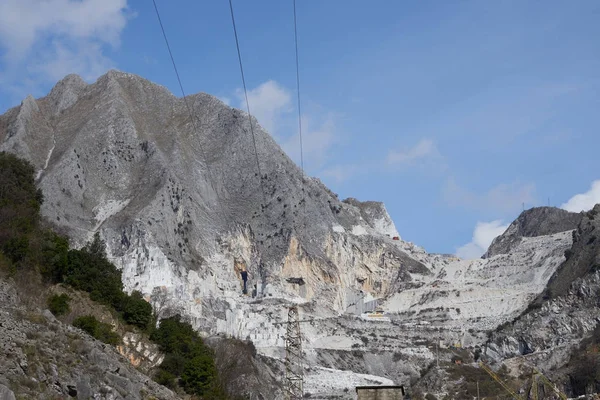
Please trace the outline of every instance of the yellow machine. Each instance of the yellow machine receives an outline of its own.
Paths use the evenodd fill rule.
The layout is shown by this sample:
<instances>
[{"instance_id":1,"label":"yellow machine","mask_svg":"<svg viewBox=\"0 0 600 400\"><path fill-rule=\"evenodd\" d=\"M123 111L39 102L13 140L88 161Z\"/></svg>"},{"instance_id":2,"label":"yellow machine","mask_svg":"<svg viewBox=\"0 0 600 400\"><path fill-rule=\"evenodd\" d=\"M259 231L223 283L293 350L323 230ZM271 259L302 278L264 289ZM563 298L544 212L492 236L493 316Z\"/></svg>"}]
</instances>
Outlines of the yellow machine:
<instances>
[{"instance_id":1,"label":"yellow machine","mask_svg":"<svg viewBox=\"0 0 600 400\"><path fill-rule=\"evenodd\" d=\"M548 388L562 400L568 400L568 396L561 391L539 371L533 368L532 373L532 381L530 393L530 400L540 400L538 393L538 387L540 382ZM488 366L484 363L480 361L479 366L485 371L513 397L513 399L520 400L527 400L523 397L522 397L501 380L499 376Z\"/></svg>"},{"instance_id":2,"label":"yellow machine","mask_svg":"<svg viewBox=\"0 0 600 400\"><path fill-rule=\"evenodd\" d=\"M538 395L538 386L540 381L548 388L554 393L559 396L561 400L566 400L568 399L567 395L562 392L543 375L542 373L535 369L533 369L532 374L532 378L531 395L532 400L539 400Z\"/></svg>"},{"instance_id":3,"label":"yellow machine","mask_svg":"<svg viewBox=\"0 0 600 400\"><path fill-rule=\"evenodd\" d=\"M486 372L499 384L504 388L506 392L510 394L513 398L513 399L520 400L525 400L524 398L518 395L515 391L502 381L498 375L488 366L484 363L483 362L479 362L479 366Z\"/></svg>"}]
</instances>

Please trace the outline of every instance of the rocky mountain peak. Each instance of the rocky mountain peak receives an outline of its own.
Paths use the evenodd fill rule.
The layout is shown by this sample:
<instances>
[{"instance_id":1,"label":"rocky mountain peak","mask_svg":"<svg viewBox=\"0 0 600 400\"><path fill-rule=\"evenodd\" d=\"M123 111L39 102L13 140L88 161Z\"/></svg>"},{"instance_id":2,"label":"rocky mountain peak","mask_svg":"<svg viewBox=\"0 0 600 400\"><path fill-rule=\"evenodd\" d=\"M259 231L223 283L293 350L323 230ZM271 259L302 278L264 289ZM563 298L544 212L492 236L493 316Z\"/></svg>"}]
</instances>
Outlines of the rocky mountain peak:
<instances>
[{"instance_id":1,"label":"rocky mountain peak","mask_svg":"<svg viewBox=\"0 0 600 400\"><path fill-rule=\"evenodd\" d=\"M354 198L347 198L342 202L358 208L360 211L361 218L374 230L383 235L393 238L395 237L401 239L393 221L388 213L384 203L375 201L369 201L361 202Z\"/></svg>"},{"instance_id":2,"label":"rocky mountain peak","mask_svg":"<svg viewBox=\"0 0 600 400\"><path fill-rule=\"evenodd\" d=\"M52 103L54 113L58 114L59 113L73 105L77 101L88 85L79 75L74 74L70 74L57 83L48 95L49 99Z\"/></svg>"},{"instance_id":3,"label":"rocky mountain peak","mask_svg":"<svg viewBox=\"0 0 600 400\"><path fill-rule=\"evenodd\" d=\"M494 239L483 258L488 258L500 254L506 254L524 237L533 237L549 235L570 230L576 229L581 220L582 216L580 213L574 213L554 207L535 207L522 212L516 220L512 222L505 232L501 235Z\"/></svg>"}]
</instances>

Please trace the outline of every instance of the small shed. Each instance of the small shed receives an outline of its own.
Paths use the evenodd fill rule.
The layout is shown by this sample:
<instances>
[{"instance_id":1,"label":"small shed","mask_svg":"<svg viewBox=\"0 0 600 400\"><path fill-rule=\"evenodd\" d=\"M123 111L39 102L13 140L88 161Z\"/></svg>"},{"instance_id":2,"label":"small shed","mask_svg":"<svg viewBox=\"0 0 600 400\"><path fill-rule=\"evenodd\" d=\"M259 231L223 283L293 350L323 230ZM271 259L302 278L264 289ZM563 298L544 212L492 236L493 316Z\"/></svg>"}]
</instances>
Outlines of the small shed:
<instances>
[{"instance_id":1,"label":"small shed","mask_svg":"<svg viewBox=\"0 0 600 400\"><path fill-rule=\"evenodd\" d=\"M356 391L358 400L403 400L405 392L403 386L360 386L356 387Z\"/></svg>"}]
</instances>

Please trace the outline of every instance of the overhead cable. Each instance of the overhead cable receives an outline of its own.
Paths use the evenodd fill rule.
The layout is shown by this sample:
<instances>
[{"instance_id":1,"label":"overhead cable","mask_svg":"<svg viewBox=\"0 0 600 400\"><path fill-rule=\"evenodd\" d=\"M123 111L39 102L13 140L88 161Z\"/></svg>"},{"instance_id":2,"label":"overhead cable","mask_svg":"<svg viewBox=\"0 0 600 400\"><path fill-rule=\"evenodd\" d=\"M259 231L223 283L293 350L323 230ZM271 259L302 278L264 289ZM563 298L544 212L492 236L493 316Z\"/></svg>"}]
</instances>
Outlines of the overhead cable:
<instances>
[{"instance_id":1,"label":"overhead cable","mask_svg":"<svg viewBox=\"0 0 600 400\"><path fill-rule=\"evenodd\" d=\"M185 104L188 111L193 128L197 135L199 131L190 105L184 90L180 76L166 33L157 5L156 0L152 0L158 21L160 25L163 37L165 41L168 51L177 79L183 98ZM205 152L200 140L199 139L198 143L203 159L205 163L210 185L215 194L217 202L220 208L224 222L226 220L226 215L221 201L219 201L219 195L214 185L214 181Z\"/></svg>"},{"instance_id":2,"label":"overhead cable","mask_svg":"<svg viewBox=\"0 0 600 400\"><path fill-rule=\"evenodd\" d=\"M235 39L238 58L244 93L246 105L252 138L255 155L256 163L259 176L259 181L264 201L266 207L266 197L262 181L263 177L261 170L257 148L256 141L250 109L250 105L248 99L247 89L244 72L241 54L240 49L238 36L233 9L232 0L229 0L229 4L230 8L232 24L234 32Z\"/></svg>"}]
</instances>

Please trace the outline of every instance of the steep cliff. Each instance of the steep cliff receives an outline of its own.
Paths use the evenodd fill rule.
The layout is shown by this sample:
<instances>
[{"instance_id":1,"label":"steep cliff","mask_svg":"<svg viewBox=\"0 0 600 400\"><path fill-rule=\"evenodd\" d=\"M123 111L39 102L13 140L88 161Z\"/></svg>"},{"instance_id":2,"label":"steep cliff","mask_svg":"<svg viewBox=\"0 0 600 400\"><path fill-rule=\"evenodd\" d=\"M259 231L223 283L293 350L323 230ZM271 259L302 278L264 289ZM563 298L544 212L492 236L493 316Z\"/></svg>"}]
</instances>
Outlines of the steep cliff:
<instances>
[{"instance_id":1,"label":"steep cliff","mask_svg":"<svg viewBox=\"0 0 600 400\"><path fill-rule=\"evenodd\" d=\"M178 99L164 88L133 75L111 71L89 86L78 77L70 76L59 82L47 97L36 100L30 97L0 118L0 149L14 152L30 160L38 170L38 183L48 199L41 210L47 218L64 229L75 242L82 243L94 232L100 231L107 242L112 260L123 269L124 283L129 290L141 290L145 295L164 294L159 300L170 299L160 307L183 312L193 317L197 326L208 332L217 332L212 305L217 299L236 298L240 299L240 271L245 268L249 273L248 287L256 286L259 295L292 298L301 293L305 301L316 301L322 308L337 312L345 310L346 290L366 290L376 297L383 297L411 279L409 272L427 272L425 268L392 243L388 235L397 233L383 205L375 203L341 202L320 181L304 176L267 133L254 122L262 177L258 175L247 116L209 95L199 94L188 98L194 113L193 123L182 99ZM301 277L305 287L288 282Z\"/></svg>"}]
</instances>

